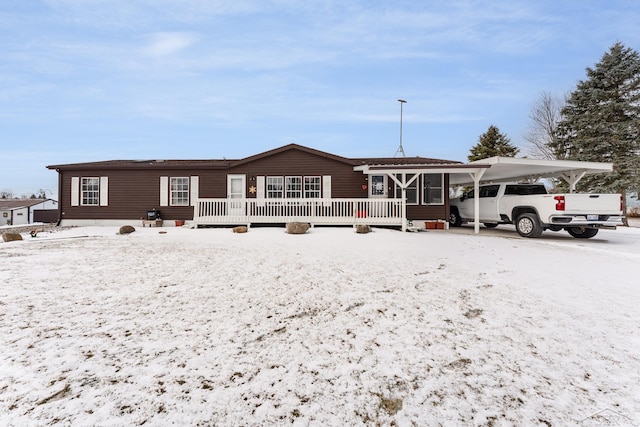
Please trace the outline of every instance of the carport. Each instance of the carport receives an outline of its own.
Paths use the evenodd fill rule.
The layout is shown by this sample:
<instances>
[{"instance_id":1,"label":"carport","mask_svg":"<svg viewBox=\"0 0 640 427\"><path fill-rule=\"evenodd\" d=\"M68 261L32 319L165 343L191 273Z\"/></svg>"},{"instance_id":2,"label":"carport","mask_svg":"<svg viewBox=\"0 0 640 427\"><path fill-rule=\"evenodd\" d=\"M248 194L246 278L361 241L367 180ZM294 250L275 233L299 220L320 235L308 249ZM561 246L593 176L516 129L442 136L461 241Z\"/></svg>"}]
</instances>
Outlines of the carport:
<instances>
[{"instance_id":1,"label":"carport","mask_svg":"<svg viewBox=\"0 0 640 427\"><path fill-rule=\"evenodd\" d=\"M613 163L558 160L551 160L499 157L492 157L464 164L410 165L361 165L353 168L357 171L361 171L365 174L376 173L384 173L396 184L401 188L402 194L403 225L401 230L406 231L406 188L422 173L442 173L449 174L449 186L466 186L473 185L477 195L480 183L527 180L536 181L542 178L561 178L569 184L571 192L575 192L576 183L586 175L611 172L613 168ZM477 235L480 229L479 214L479 197L474 200L474 230ZM414 174L413 178L407 180L407 175Z\"/></svg>"},{"instance_id":2,"label":"carport","mask_svg":"<svg viewBox=\"0 0 640 427\"><path fill-rule=\"evenodd\" d=\"M479 184L486 182L503 182L525 180L536 181L542 178L561 178L569 184L570 192L575 192L576 185L585 175L612 172L613 168L613 163L560 160L548 160L521 158L497 157L486 158L466 164L472 167L467 174L456 172L450 172L450 186L461 186L474 185L474 194L479 194ZM479 234L479 200L477 196L474 200L474 233Z\"/></svg>"}]
</instances>

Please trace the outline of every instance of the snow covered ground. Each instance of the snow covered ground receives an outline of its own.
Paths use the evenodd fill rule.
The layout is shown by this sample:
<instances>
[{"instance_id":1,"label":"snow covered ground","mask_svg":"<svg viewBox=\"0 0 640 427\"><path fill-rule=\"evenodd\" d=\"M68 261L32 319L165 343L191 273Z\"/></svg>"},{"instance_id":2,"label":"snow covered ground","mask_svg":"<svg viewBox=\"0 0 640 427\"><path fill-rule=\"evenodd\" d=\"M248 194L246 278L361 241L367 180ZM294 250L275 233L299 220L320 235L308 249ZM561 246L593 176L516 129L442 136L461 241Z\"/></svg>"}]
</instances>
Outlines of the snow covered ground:
<instances>
[{"instance_id":1,"label":"snow covered ground","mask_svg":"<svg viewBox=\"0 0 640 427\"><path fill-rule=\"evenodd\" d=\"M566 233L545 232L540 239L522 239L511 229L482 230L478 237L465 230L409 233L380 229L362 236L349 228L314 228L304 235L288 235L280 228L252 228L248 234L233 234L229 229L141 228L131 235L116 235L117 228L72 228L0 245L0 425L252 425L545 426L640 425L640 228L603 231L590 240L573 239Z\"/></svg>"}]
</instances>

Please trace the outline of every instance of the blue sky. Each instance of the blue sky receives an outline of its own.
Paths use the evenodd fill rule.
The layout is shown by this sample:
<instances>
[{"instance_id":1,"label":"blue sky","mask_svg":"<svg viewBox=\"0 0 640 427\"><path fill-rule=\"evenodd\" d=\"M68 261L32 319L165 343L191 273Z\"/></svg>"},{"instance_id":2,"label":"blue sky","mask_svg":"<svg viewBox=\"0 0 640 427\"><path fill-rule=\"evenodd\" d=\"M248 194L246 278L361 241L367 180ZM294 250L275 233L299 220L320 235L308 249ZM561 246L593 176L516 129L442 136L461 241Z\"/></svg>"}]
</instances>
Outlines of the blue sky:
<instances>
[{"instance_id":1,"label":"blue sky","mask_svg":"<svg viewBox=\"0 0 640 427\"><path fill-rule=\"evenodd\" d=\"M116 159L194 159L241 158L293 142L347 157L393 156L399 144L400 98L407 101L403 109L403 145L407 155L464 161L478 138L493 123L526 153L523 136L530 121L528 115L538 96L545 91L560 95L573 90L586 73L617 40L636 50L640 49L640 4L636 1L543 0L527 1L227 0L0 0L0 121L1 143L0 190L8 189L21 196L44 188L56 193L57 175L45 165Z\"/></svg>"}]
</instances>

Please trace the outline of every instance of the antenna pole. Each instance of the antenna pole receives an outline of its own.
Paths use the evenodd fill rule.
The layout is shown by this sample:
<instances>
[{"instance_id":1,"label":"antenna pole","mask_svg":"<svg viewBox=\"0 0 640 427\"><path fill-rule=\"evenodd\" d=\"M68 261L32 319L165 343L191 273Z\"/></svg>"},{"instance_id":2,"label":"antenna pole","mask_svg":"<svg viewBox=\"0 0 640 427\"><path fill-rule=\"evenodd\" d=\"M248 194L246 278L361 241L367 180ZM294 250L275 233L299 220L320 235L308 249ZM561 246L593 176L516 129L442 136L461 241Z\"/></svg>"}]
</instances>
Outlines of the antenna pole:
<instances>
[{"instance_id":1,"label":"antenna pole","mask_svg":"<svg viewBox=\"0 0 640 427\"><path fill-rule=\"evenodd\" d=\"M402 142L403 120L403 104L407 102L406 101L401 99L397 99L400 104L400 142L399 146L394 155L395 158L399 153L402 157L406 157L406 155L404 151Z\"/></svg>"}]
</instances>

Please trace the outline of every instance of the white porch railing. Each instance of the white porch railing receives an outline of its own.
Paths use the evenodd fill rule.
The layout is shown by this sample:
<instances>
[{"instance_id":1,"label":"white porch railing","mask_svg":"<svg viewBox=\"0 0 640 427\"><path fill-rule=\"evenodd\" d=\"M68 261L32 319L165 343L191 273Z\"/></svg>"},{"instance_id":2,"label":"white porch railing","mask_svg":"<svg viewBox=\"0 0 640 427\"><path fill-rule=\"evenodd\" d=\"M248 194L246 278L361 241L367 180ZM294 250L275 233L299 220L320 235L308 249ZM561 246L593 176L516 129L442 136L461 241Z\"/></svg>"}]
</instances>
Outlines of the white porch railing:
<instances>
[{"instance_id":1,"label":"white porch railing","mask_svg":"<svg viewBox=\"0 0 640 427\"><path fill-rule=\"evenodd\" d=\"M314 225L354 225L359 224L397 226L401 226L403 221L401 199L252 199L197 199L195 203L193 221L195 226L204 225L236 225L258 223L306 222Z\"/></svg>"}]
</instances>

